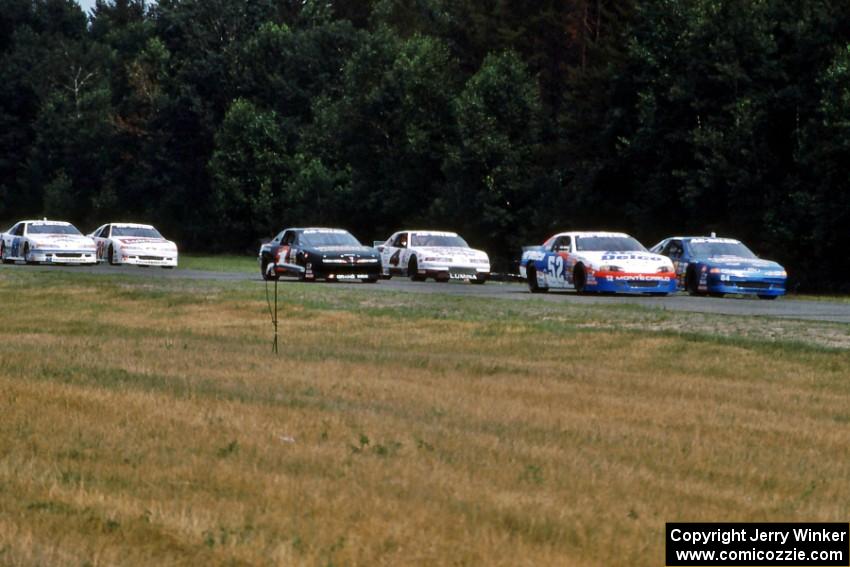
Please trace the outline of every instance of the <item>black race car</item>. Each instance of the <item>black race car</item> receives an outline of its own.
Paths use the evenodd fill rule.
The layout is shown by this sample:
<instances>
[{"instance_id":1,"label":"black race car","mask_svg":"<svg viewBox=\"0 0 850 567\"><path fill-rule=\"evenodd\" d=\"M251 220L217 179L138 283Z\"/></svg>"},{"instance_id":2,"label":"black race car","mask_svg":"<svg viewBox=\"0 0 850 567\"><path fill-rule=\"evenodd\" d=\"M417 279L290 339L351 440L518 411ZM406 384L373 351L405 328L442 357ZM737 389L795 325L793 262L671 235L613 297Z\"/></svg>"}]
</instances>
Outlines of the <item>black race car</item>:
<instances>
[{"instance_id":1,"label":"black race car","mask_svg":"<svg viewBox=\"0 0 850 567\"><path fill-rule=\"evenodd\" d=\"M289 228L282 231L270 242L261 246L258 258L261 273L264 279L271 280L281 277L295 277L303 281L314 281L321 278L330 281L360 280L373 283L379 279L381 272L380 254L373 248L364 246L346 230L327 228Z\"/></svg>"}]
</instances>

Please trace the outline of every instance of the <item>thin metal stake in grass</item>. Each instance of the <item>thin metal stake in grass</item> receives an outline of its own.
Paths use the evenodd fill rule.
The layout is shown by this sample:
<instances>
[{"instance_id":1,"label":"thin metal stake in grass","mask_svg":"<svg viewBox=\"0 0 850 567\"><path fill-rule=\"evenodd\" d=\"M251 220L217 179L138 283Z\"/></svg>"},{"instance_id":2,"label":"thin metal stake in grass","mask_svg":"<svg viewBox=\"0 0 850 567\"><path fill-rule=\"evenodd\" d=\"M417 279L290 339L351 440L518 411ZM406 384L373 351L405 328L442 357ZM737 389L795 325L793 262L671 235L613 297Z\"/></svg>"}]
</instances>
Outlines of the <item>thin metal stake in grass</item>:
<instances>
[{"instance_id":1,"label":"thin metal stake in grass","mask_svg":"<svg viewBox=\"0 0 850 567\"><path fill-rule=\"evenodd\" d=\"M273 354L278 354L278 280L274 279L274 310L272 311L271 301L269 297L268 280L265 281L265 287L267 304L274 328L273 349Z\"/></svg>"}]
</instances>

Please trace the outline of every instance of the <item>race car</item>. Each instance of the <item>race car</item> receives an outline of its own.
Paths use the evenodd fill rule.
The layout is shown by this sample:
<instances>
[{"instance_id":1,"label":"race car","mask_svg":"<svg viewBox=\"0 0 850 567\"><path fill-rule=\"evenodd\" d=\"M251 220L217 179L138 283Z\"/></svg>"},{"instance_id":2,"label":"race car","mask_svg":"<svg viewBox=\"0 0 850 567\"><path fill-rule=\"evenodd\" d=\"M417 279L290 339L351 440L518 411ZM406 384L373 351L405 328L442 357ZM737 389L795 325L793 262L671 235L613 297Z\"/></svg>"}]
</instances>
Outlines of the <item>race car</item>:
<instances>
[{"instance_id":1,"label":"race car","mask_svg":"<svg viewBox=\"0 0 850 567\"><path fill-rule=\"evenodd\" d=\"M22 260L29 264L41 263L56 264L96 264L96 246L92 239L81 234L79 230L70 223L45 219L20 221L0 235L0 258L4 264Z\"/></svg>"},{"instance_id":2,"label":"race car","mask_svg":"<svg viewBox=\"0 0 850 567\"><path fill-rule=\"evenodd\" d=\"M720 296L727 294L751 294L763 299L773 299L785 293L787 274L784 268L776 262L761 259L742 243L736 239L712 237L672 237L663 240L653 247L652 251L670 258L676 270L678 285L692 295L705 294Z\"/></svg>"},{"instance_id":3,"label":"race car","mask_svg":"<svg viewBox=\"0 0 850 567\"><path fill-rule=\"evenodd\" d=\"M333 281L361 280L372 284L379 279L381 272L380 256L374 248L364 246L346 230L330 228L289 228L282 231L270 242L261 246L258 256L260 271L264 279L271 280L281 277L294 277L304 281L314 281L318 279Z\"/></svg>"},{"instance_id":4,"label":"race car","mask_svg":"<svg viewBox=\"0 0 850 567\"><path fill-rule=\"evenodd\" d=\"M396 232L384 242L374 242L381 256L384 277L389 278L395 275L410 277L414 281L423 281L430 276L437 281L446 282L453 279L468 281L477 284L483 284L490 277L490 263L488 255L483 251L472 249L463 238L453 232L414 230Z\"/></svg>"},{"instance_id":5,"label":"race car","mask_svg":"<svg viewBox=\"0 0 850 567\"><path fill-rule=\"evenodd\" d=\"M521 276L526 279L531 293L545 292L551 289L574 289L579 293L594 292L666 295L676 291L676 278L672 263L669 258L649 252L636 240L627 234L614 232L563 232L550 237L543 245L524 247L519 268Z\"/></svg>"},{"instance_id":6,"label":"race car","mask_svg":"<svg viewBox=\"0 0 850 567\"><path fill-rule=\"evenodd\" d=\"M89 235L96 243L98 261L104 262L108 261L111 265L126 264L142 266L160 266L164 268L175 268L178 264L178 250L175 243L166 239L151 225L131 223L109 223L98 228Z\"/></svg>"}]
</instances>

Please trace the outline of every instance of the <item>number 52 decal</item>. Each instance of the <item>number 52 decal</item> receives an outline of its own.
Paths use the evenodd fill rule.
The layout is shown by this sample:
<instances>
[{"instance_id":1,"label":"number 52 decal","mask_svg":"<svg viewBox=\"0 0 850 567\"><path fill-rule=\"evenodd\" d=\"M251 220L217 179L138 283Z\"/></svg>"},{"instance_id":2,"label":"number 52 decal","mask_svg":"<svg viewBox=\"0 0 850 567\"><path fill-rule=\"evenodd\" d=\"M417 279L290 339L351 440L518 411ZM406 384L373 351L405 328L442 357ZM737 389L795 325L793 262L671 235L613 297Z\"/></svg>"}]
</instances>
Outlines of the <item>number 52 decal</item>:
<instances>
[{"instance_id":1,"label":"number 52 decal","mask_svg":"<svg viewBox=\"0 0 850 567\"><path fill-rule=\"evenodd\" d=\"M554 278L559 279L566 279L566 274L564 268L564 258L558 255L553 255L548 257L548 263L547 270Z\"/></svg>"}]
</instances>

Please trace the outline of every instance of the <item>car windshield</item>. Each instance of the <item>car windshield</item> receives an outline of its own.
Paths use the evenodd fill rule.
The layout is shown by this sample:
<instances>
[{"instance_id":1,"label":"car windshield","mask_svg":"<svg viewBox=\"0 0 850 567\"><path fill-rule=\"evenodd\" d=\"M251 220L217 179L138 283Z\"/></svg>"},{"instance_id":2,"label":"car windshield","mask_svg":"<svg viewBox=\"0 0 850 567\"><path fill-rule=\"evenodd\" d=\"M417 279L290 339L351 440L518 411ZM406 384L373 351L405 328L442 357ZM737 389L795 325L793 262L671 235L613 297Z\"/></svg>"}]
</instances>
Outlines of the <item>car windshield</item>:
<instances>
[{"instance_id":1,"label":"car windshield","mask_svg":"<svg viewBox=\"0 0 850 567\"><path fill-rule=\"evenodd\" d=\"M80 231L72 225L44 224L30 224L27 230L27 234L56 234L77 235L81 235Z\"/></svg>"},{"instance_id":2,"label":"car windshield","mask_svg":"<svg viewBox=\"0 0 850 567\"><path fill-rule=\"evenodd\" d=\"M303 232L301 239L305 245L316 247L341 246L360 247L361 245L357 239L347 232L333 232Z\"/></svg>"},{"instance_id":3,"label":"car windshield","mask_svg":"<svg viewBox=\"0 0 850 567\"><path fill-rule=\"evenodd\" d=\"M624 252L629 251L647 251L638 241L631 237L625 236L576 236L575 241L577 251L620 251Z\"/></svg>"},{"instance_id":4,"label":"car windshield","mask_svg":"<svg viewBox=\"0 0 850 567\"><path fill-rule=\"evenodd\" d=\"M748 248L743 244L739 242L695 241L691 241L690 244L692 255L696 257L706 257L729 256L748 258L756 258L757 256Z\"/></svg>"},{"instance_id":5,"label":"car windshield","mask_svg":"<svg viewBox=\"0 0 850 567\"><path fill-rule=\"evenodd\" d=\"M129 227L113 226L112 231L112 237L129 237L152 238L162 238L161 234L155 229L151 227Z\"/></svg>"},{"instance_id":6,"label":"car windshield","mask_svg":"<svg viewBox=\"0 0 850 567\"><path fill-rule=\"evenodd\" d=\"M421 234L414 233L412 237L412 247L456 247L469 248L467 242L459 236L455 235Z\"/></svg>"}]
</instances>

